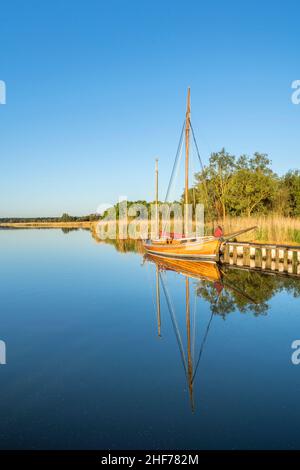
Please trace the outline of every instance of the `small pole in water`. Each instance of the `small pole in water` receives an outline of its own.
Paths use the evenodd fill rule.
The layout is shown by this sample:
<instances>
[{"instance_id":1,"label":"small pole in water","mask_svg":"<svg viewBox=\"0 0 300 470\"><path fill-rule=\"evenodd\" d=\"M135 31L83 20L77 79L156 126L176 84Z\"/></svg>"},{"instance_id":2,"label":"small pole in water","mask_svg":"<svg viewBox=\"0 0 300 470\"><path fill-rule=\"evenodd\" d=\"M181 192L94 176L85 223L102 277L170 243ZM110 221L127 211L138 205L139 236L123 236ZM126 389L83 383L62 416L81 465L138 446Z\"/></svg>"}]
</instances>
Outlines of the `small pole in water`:
<instances>
[{"instance_id":1,"label":"small pole in water","mask_svg":"<svg viewBox=\"0 0 300 470\"><path fill-rule=\"evenodd\" d=\"M159 220L158 201L158 159L156 159L155 162L155 210L156 208L155 215L155 239L158 239L159 237Z\"/></svg>"}]
</instances>

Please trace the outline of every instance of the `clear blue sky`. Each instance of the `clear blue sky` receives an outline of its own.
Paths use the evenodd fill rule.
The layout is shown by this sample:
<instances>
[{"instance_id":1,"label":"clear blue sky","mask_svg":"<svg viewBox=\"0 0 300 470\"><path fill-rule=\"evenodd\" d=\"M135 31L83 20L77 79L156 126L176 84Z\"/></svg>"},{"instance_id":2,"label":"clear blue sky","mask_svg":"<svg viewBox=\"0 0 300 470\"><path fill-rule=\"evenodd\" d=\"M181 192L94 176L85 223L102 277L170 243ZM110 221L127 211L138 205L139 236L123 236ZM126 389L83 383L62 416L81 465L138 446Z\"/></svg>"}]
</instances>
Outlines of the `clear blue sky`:
<instances>
[{"instance_id":1,"label":"clear blue sky","mask_svg":"<svg viewBox=\"0 0 300 470\"><path fill-rule=\"evenodd\" d=\"M204 161L208 159L209 153L223 147L235 154L262 152L268 153L275 169L280 174L291 168L299 167L299 139L300 107L291 103L291 82L300 78L300 7L297 1L209 1L84 0L20 1L12 0L0 2L0 26L0 80L5 80L7 87L7 104L0 107L0 216L29 216L91 213L102 203L115 201L119 195L127 195L129 199L153 198L153 168L155 155L160 157L161 187L166 188L185 111L186 88L192 86L192 120Z\"/></svg>"}]
</instances>

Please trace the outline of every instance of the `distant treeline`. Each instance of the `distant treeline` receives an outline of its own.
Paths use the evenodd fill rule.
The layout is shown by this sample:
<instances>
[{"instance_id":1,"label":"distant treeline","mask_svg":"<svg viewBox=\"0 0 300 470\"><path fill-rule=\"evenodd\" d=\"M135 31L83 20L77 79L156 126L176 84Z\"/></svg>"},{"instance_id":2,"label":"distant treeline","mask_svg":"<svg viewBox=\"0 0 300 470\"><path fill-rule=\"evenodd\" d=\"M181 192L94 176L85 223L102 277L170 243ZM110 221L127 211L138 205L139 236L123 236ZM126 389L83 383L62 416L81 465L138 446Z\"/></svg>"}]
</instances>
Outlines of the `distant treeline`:
<instances>
[{"instance_id":1,"label":"distant treeline","mask_svg":"<svg viewBox=\"0 0 300 470\"><path fill-rule=\"evenodd\" d=\"M72 216L66 213L65 213L60 217L37 217L23 218L25 217L20 218L12 217L4 218L0 218L0 223L33 223L46 222L51 223L51 222L55 223L64 222L86 222L99 220L100 218L99 214L91 214L84 216Z\"/></svg>"}]
</instances>

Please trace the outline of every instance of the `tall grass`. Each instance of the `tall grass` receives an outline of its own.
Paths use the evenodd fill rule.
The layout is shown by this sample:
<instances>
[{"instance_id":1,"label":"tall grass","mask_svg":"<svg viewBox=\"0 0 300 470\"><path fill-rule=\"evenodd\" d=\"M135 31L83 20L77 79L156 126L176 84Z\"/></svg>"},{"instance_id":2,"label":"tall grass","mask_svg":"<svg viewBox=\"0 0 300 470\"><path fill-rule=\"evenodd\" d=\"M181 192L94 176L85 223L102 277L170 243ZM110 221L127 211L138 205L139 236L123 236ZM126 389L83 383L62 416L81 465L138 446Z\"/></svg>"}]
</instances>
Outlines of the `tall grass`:
<instances>
[{"instance_id":1,"label":"tall grass","mask_svg":"<svg viewBox=\"0 0 300 470\"><path fill-rule=\"evenodd\" d=\"M231 217L227 218L224 229L224 233L229 233L253 226L257 226L259 228L252 232L247 233L238 237L238 240L251 241L282 244L300 244L300 218L291 218L273 215L269 215L267 216L237 217Z\"/></svg>"}]
</instances>

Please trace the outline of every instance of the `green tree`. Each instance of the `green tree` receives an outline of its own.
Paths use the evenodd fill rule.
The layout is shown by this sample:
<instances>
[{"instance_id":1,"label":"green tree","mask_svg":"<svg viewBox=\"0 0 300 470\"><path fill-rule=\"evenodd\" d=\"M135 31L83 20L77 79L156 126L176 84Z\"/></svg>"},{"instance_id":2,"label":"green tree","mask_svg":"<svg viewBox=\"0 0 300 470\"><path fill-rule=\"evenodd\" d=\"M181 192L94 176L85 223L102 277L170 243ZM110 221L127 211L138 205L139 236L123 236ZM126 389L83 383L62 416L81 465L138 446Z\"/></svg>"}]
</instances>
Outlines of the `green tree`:
<instances>
[{"instance_id":1,"label":"green tree","mask_svg":"<svg viewBox=\"0 0 300 470\"><path fill-rule=\"evenodd\" d=\"M244 155L239 158L236 164L236 170L231 180L229 199L230 203L231 212L237 215L243 214L250 216L255 212L264 212L271 209L274 195L278 184L278 178L273 172L270 167L271 163L266 154L261 154L257 152L251 158Z\"/></svg>"},{"instance_id":2,"label":"green tree","mask_svg":"<svg viewBox=\"0 0 300 470\"><path fill-rule=\"evenodd\" d=\"M201 172L196 175L197 200L206 203L209 207L213 207L217 216L221 216L223 219L223 223L225 223L227 213L229 208L228 204L230 199L231 187L231 183L235 168L235 156L228 154L223 147L223 149L216 153L212 153L209 160L209 165Z\"/></svg>"},{"instance_id":3,"label":"green tree","mask_svg":"<svg viewBox=\"0 0 300 470\"><path fill-rule=\"evenodd\" d=\"M62 221L64 222L68 222L73 220L73 216L72 218L69 214L66 213L63 213L62 217L61 218Z\"/></svg>"},{"instance_id":4,"label":"green tree","mask_svg":"<svg viewBox=\"0 0 300 470\"><path fill-rule=\"evenodd\" d=\"M289 171L282 179L282 183L284 188L287 193L287 201L288 203L286 209L286 213L283 215L294 216L300 216L300 173L298 169L293 171Z\"/></svg>"}]
</instances>

